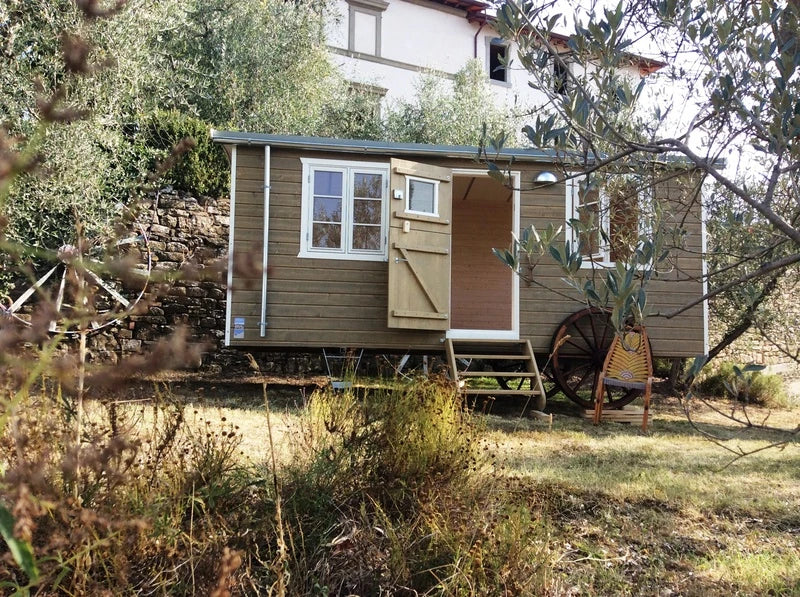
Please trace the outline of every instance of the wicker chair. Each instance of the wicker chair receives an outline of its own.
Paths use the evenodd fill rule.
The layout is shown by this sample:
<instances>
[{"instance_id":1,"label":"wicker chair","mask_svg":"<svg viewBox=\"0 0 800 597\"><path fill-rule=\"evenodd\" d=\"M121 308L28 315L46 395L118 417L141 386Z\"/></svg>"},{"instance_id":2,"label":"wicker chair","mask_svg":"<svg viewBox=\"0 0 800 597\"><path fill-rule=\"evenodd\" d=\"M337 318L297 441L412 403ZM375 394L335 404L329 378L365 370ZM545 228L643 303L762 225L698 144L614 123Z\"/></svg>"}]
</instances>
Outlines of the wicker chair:
<instances>
[{"instance_id":1,"label":"wicker chair","mask_svg":"<svg viewBox=\"0 0 800 597\"><path fill-rule=\"evenodd\" d=\"M603 400L604 391L606 386L614 386L644 390L644 410L642 424L642 430L647 430L653 372L652 357L649 342L645 328L638 325L627 330L622 335L616 334L605 360L595 391L595 400L594 423L598 424L602 418Z\"/></svg>"}]
</instances>

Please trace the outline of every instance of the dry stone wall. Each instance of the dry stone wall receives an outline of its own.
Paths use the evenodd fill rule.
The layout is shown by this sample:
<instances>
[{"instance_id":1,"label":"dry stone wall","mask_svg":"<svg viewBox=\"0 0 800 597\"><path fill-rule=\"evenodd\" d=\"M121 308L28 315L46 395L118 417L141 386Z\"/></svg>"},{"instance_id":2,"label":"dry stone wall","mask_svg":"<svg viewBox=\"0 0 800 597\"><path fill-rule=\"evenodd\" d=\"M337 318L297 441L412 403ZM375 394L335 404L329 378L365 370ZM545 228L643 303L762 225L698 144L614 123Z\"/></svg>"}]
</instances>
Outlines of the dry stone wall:
<instances>
[{"instance_id":1,"label":"dry stone wall","mask_svg":"<svg viewBox=\"0 0 800 597\"><path fill-rule=\"evenodd\" d=\"M98 360L115 362L122 357L144 351L182 326L190 330L193 340L205 343L207 348L201 365L205 370L229 372L247 368L247 359L242 351L224 348L226 294L225 273L228 252L230 203L228 198L199 198L167 188L151 194L141 205L139 220L147 230L152 259L153 279L144 297L148 305L146 312L128 317L118 325L92 337L90 343L91 356ZM263 372L290 375L322 372L324 364L319 356L301 353L257 354Z\"/></svg>"}]
</instances>

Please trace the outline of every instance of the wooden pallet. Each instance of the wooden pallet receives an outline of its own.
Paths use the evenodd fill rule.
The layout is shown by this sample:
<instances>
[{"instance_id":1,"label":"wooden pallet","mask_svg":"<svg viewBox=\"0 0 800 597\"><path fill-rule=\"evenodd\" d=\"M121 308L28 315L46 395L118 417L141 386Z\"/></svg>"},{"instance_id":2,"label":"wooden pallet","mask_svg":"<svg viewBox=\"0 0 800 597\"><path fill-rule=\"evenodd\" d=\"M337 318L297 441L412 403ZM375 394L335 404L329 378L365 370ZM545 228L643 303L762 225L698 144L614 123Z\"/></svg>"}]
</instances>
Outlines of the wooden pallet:
<instances>
[{"instance_id":1,"label":"wooden pallet","mask_svg":"<svg viewBox=\"0 0 800 597\"><path fill-rule=\"evenodd\" d=\"M610 421L624 423L630 423L641 424L643 419L643 408L628 405L620 409L613 409L603 408L601 422ZM594 409L581 411L582 418L590 420L594 420ZM653 413L651 408L648 413L648 424L652 422Z\"/></svg>"}]
</instances>

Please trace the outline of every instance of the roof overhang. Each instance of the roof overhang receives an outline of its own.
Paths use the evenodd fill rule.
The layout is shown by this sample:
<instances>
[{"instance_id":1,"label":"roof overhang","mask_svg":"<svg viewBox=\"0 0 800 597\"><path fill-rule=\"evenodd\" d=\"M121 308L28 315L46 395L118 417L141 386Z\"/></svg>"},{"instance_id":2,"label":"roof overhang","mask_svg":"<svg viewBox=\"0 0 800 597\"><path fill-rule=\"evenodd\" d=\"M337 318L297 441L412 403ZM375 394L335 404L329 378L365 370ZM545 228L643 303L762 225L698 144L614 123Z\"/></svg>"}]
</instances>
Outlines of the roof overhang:
<instances>
[{"instance_id":1,"label":"roof overhang","mask_svg":"<svg viewBox=\"0 0 800 597\"><path fill-rule=\"evenodd\" d=\"M394 156L427 156L462 159L477 159L479 155L494 161L513 161L548 163L553 163L558 158L564 159L563 152L530 148L505 148L496 152L491 149L482 150L475 146L443 145L435 145L364 140L357 140L317 137L277 135L229 131L220 131L211 129L211 137L214 142L227 145L248 146L266 146L282 148L294 148L311 151L323 151L367 155Z\"/></svg>"}]
</instances>

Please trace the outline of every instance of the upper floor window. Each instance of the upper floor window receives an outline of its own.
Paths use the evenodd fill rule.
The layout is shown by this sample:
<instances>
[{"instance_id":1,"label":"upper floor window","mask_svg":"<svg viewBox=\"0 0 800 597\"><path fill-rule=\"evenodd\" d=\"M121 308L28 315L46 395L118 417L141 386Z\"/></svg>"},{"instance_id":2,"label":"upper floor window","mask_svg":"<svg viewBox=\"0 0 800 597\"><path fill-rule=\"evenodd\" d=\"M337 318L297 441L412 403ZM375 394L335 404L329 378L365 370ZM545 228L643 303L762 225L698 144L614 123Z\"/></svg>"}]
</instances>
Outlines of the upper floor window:
<instances>
[{"instance_id":1,"label":"upper floor window","mask_svg":"<svg viewBox=\"0 0 800 597\"><path fill-rule=\"evenodd\" d=\"M509 83L508 70L509 45L499 38L489 39L488 46L488 70L490 80L505 83Z\"/></svg>"},{"instance_id":2,"label":"upper floor window","mask_svg":"<svg viewBox=\"0 0 800 597\"><path fill-rule=\"evenodd\" d=\"M558 94L562 95L566 95L568 91L568 66L560 61L553 61L553 91Z\"/></svg>"},{"instance_id":3,"label":"upper floor window","mask_svg":"<svg viewBox=\"0 0 800 597\"><path fill-rule=\"evenodd\" d=\"M386 217L389 173L389 167L385 164L365 162L344 162L336 160L318 160L303 158L303 180L300 257L323 257L337 259L368 260L382 260L386 258Z\"/></svg>"},{"instance_id":4,"label":"upper floor window","mask_svg":"<svg viewBox=\"0 0 800 597\"><path fill-rule=\"evenodd\" d=\"M599 183L589 183L584 176L568 181L567 188L567 219L580 223L578 231L571 227L567 230L572 242L580 242L584 266L599 265L609 265L629 257L636 246L639 236L645 229L646 224L643 217L649 213L649 194L639 180L633 176L617 175Z\"/></svg>"},{"instance_id":5,"label":"upper floor window","mask_svg":"<svg viewBox=\"0 0 800 597\"><path fill-rule=\"evenodd\" d=\"M381 0L349 0L349 26L348 49L352 51L375 56L381 56L381 26L382 14L389 4Z\"/></svg>"}]
</instances>

